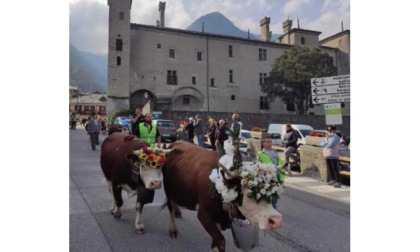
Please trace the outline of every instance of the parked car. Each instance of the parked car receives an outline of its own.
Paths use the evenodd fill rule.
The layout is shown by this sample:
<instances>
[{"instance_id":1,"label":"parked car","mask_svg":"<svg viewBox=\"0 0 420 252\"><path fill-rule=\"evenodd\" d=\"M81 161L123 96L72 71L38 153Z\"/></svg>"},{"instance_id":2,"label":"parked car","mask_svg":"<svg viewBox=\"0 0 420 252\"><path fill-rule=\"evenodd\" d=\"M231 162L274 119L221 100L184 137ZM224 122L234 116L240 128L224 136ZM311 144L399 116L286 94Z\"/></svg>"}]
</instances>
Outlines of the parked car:
<instances>
[{"instance_id":1,"label":"parked car","mask_svg":"<svg viewBox=\"0 0 420 252\"><path fill-rule=\"evenodd\" d=\"M267 133L271 135L273 139L273 144L276 145L280 145L284 134L285 127L283 127L287 124L270 124L268 128L268 132ZM301 137L298 140L298 145L306 144L305 138L310 132L314 130L314 128L308 125L296 124L291 124L292 128L298 132Z\"/></svg>"},{"instance_id":2,"label":"parked car","mask_svg":"<svg viewBox=\"0 0 420 252\"><path fill-rule=\"evenodd\" d=\"M120 125L124 128L128 128L131 133L131 118L127 116L118 116L120 117L116 117L114 121L115 124L119 124Z\"/></svg>"},{"instance_id":3,"label":"parked car","mask_svg":"<svg viewBox=\"0 0 420 252\"><path fill-rule=\"evenodd\" d=\"M153 120L153 124L154 123L157 125L159 132L161 136L161 140L162 142L167 141L174 142L178 139L177 128L176 129L175 124L172 120L156 119L158 120Z\"/></svg>"}]
</instances>

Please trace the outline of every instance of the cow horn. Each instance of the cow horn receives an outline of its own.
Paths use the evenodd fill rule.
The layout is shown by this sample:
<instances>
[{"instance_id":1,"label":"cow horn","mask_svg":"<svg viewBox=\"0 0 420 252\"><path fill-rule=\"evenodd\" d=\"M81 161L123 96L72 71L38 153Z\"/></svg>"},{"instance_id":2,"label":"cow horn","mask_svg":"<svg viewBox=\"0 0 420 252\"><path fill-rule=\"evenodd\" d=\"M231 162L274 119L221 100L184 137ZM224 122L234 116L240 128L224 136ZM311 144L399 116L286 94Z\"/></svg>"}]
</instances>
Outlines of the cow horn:
<instances>
[{"instance_id":1,"label":"cow horn","mask_svg":"<svg viewBox=\"0 0 420 252\"><path fill-rule=\"evenodd\" d=\"M227 175L233 179L235 178L239 178L240 176L237 172L233 172L231 171L219 162L219 165Z\"/></svg>"}]
</instances>

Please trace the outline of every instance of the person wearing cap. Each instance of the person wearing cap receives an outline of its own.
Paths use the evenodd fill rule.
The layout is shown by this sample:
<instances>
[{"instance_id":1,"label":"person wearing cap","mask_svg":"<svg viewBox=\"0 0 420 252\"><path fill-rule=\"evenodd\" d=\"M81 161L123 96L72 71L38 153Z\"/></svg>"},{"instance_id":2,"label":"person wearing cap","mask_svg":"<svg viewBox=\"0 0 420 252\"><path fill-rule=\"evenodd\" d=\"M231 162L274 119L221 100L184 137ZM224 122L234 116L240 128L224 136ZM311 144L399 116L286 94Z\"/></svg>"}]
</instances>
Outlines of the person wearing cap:
<instances>
[{"instance_id":1,"label":"person wearing cap","mask_svg":"<svg viewBox=\"0 0 420 252\"><path fill-rule=\"evenodd\" d=\"M98 119L98 116L94 113L92 113L91 121L90 119L87 126L88 135L89 133L90 137L90 138L92 150L94 150L96 149L96 145L99 145L99 134L101 125Z\"/></svg>"}]
</instances>

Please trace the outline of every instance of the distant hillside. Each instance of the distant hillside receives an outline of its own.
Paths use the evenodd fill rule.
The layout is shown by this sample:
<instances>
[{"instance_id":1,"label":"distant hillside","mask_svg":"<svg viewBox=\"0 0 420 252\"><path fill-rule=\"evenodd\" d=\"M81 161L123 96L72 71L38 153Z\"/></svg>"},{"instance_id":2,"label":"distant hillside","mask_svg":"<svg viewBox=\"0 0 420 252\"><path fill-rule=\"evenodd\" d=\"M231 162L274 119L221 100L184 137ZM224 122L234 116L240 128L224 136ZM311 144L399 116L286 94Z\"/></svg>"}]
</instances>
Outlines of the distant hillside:
<instances>
[{"instance_id":1,"label":"distant hillside","mask_svg":"<svg viewBox=\"0 0 420 252\"><path fill-rule=\"evenodd\" d=\"M71 44L69 46L69 53L70 65L69 74L70 84L77 86L84 91L88 91L95 92L93 91L106 92L107 74L107 55L96 55L92 53L81 52Z\"/></svg>"},{"instance_id":2,"label":"distant hillside","mask_svg":"<svg viewBox=\"0 0 420 252\"><path fill-rule=\"evenodd\" d=\"M248 38L248 31L243 31L236 27L232 22L219 12L213 12L203 16L199 18L186 28L186 30L196 31L201 32L204 22L204 31L207 33L211 33L225 35L240 37L244 38ZM260 37L250 34L250 38L254 39L258 39Z\"/></svg>"},{"instance_id":3,"label":"distant hillside","mask_svg":"<svg viewBox=\"0 0 420 252\"><path fill-rule=\"evenodd\" d=\"M204 22L204 32L209 33L224 35L239 37L244 38L248 38L248 32L242 30L237 27L227 18L222 14L218 12L213 12L202 16L199 18L186 28L186 30L201 32L203 27ZM250 33L250 38L258 40L260 39L260 34L256 35L257 34ZM277 39L282 35L280 34L273 34L271 40L273 41Z\"/></svg>"}]
</instances>

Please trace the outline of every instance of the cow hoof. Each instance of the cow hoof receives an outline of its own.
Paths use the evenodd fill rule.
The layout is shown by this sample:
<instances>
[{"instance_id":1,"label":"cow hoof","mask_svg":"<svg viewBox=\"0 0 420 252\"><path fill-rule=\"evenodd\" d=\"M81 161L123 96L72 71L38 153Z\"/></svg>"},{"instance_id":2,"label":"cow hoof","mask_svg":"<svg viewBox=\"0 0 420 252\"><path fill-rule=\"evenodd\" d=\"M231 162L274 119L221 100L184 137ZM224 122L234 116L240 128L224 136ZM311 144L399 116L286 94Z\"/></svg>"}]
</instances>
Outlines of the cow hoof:
<instances>
[{"instance_id":1,"label":"cow hoof","mask_svg":"<svg viewBox=\"0 0 420 252\"><path fill-rule=\"evenodd\" d=\"M174 230L169 230L169 233L172 238L177 238L179 234L179 232L177 230L173 231Z\"/></svg>"},{"instance_id":2,"label":"cow hoof","mask_svg":"<svg viewBox=\"0 0 420 252\"><path fill-rule=\"evenodd\" d=\"M122 215L121 212L122 211L119 211L111 213L113 214L115 219L120 219Z\"/></svg>"},{"instance_id":3,"label":"cow hoof","mask_svg":"<svg viewBox=\"0 0 420 252\"><path fill-rule=\"evenodd\" d=\"M136 233L141 234L145 234L145 229L143 228L136 229L138 228L135 229Z\"/></svg>"}]
</instances>

